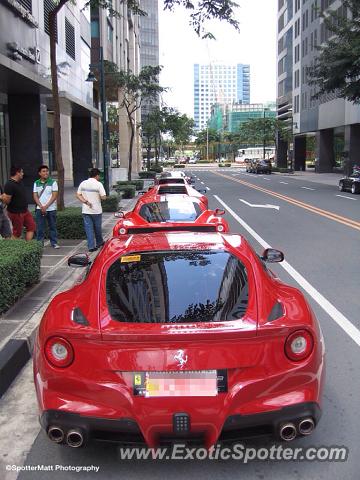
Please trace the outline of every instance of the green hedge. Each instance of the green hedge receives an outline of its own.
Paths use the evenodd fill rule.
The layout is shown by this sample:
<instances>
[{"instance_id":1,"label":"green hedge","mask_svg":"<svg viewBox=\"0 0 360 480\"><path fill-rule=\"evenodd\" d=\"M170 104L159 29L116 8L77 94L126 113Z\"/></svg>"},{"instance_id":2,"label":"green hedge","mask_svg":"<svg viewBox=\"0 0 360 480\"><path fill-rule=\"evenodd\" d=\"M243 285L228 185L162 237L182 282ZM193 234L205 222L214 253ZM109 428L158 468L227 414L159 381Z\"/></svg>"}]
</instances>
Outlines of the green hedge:
<instances>
[{"instance_id":1,"label":"green hedge","mask_svg":"<svg viewBox=\"0 0 360 480\"><path fill-rule=\"evenodd\" d=\"M151 167L151 171L152 171L156 173L162 173L163 171L163 167L159 165L152 165Z\"/></svg>"},{"instance_id":2,"label":"green hedge","mask_svg":"<svg viewBox=\"0 0 360 480\"><path fill-rule=\"evenodd\" d=\"M219 163L218 166L221 167L231 167L231 163Z\"/></svg>"},{"instance_id":3,"label":"green hedge","mask_svg":"<svg viewBox=\"0 0 360 480\"><path fill-rule=\"evenodd\" d=\"M143 180L139 179L141 180L123 181L118 181L115 186L114 185L115 190L120 190L122 189L118 187L128 186L131 185L135 186L136 190L142 190L144 186L144 180Z\"/></svg>"},{"instance_id":4,"label":"green hedge","mask_svg":"<svg viewBox=\"0 0 360 480\"><path fill-rule=\"evenodd\" d=\"M42 250L41 243L36 241L27 242L24 240L0 240L0 314L9 309L25 291L28 287L40 281L40 265Z\"/></svg>"},{"instance_id":5,"label":"green hedge","mask_svg":"<svg viewBox=\"0 0 360 480\"><path fill-rule=\"evenodd\" d=\"M135 197L135 192L136 190L135 185L126 185L119 187L119 190L118 190L121 194L123 199L130 199Z\"/></svg>"},{"instance_id":6,"label":"green hedge","mask_svg":"<svg viewBox=\"0 0 360 480\"><path fill-rule=\"evenodd\" d=\"M138 173L140 179L154 179L156 176L156 172L149 170L151 171L142 171Z\"/></svg>"},{"instance_id":7,"label":"green hedge","mask_svg":"<svg viewBox=\"0 0 360 480\"><path fill-rule=\"evenodd\" d=\"M174 168L184 168L187 166L184 164L176 164L175 163Z\"/></svg>"},{"instance_id":8,"label":"green hedge","mask_svg":"<svg viewBox=\"0 0 360 480\"><path fill-rule=\"evenodd\" d=\"M119 207L119 203L121 199L121 195L119 194L115 194L117 195L111 195L104 200L101 201L103 212L114 212L118 211Z\"/></svg>"},{"instance_id":9,"label":"green hedge","mask_svg":"<svg viewBox=\"0 0 360 480\"><path fill-rule=\"evenodd\" d=\"M67 207L65 210L57 212L57 221L58 239L86 239L86 236L83 224L82 210L81 207Z\"/></svg>"}]
</instances>

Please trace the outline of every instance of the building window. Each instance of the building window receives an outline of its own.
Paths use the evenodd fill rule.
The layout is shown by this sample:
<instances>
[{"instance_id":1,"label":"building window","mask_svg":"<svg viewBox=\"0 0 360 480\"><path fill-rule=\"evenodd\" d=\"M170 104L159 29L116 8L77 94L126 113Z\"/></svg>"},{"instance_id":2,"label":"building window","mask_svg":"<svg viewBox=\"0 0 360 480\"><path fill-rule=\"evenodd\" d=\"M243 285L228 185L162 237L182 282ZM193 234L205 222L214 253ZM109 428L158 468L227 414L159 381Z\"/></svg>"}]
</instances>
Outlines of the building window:
<instances>
[{"instance_id":1,"label":"building window","mask_svg":"<svg viewBox=\"0 0 360 480\"><path fill-rule=\"evenodd\" d=\"M99 20L97 19L93 19L95 20L91 20L91 37L94 38L99 38L100 34L99 24Z\"/></svg>"},{"instance_id":2,"label":"building window","mask_svg":"<svg viewBox=\"0 0 360 480\"><path fill-rule=\"evenodd\" d=\"M49 24L49 13L54 9L56 5L55 4L52 0L44 0L44 29L47 34L50 35ZM58 38L57 31L57 19L56 22L56 31L55 29L56 35L56 43Z\"/></svg>"},{"instance_id":3,"label":"building window","mask_svg":"<svg viewBox=\"0 0 360 480\"><path fill-rule=\"evenodd\" d=\"M32 14L32 0L18 0L21 5L29 12Z\"/></svg>"},{"instance_id":4,"label":"building window","mask_svg":"<svg viewBox=\"0 0 360 480\"><path fill-rule=\"evenodd\" d=\"M68 20L69 19L65 18L65 36L66 52L69 56L75 60L75 30L73 26Z\"/></svg>"}]
</instances>

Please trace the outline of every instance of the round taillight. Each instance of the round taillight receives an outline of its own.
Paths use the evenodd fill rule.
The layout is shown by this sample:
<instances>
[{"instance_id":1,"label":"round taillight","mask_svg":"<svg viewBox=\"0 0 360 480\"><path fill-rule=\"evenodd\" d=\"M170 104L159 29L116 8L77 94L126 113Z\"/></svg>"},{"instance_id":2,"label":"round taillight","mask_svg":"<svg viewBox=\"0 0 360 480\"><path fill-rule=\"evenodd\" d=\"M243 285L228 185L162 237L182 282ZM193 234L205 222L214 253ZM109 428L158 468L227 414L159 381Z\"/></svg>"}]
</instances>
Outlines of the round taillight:
<instances>
[{"instance_id":1,"label":"round taillight","mask_svg":"<svg viewBox=\"0 0 360 480\"><path fill-rule=\"evenodd\" d=\"M69 366L73 361L74 357L74 353L72 345L66 340L60 337L52 337L47 340L45 347L45 354L46 358L51 365L55 367L65 368Z\"/></svg>"},{"instance_id":2,"label":"round taillight","mask_svg":"<svg viewBox=\"0 0 360 480\"><path fill-rule=\"evenodd\" d=\"M300 361L306 359L311 353L313 349L314 343L313 336L309 331L305 330L299 330L290 334L287 338L285 344L285 352L288 358L293 361Z\"/></svg>"},{"instance_id":3,"label":"round taillight","mask_svg":"<svg viewBox=\"0 0 360 480\"><path fill-rule=\"evenodd\" d=\"M224 226L220 224L218 224L217 227L217 231L219 232L223 232L224 230Z\"/></svg>"},{"instance_id":4,"label":"round taillight","mask_svg":"<svg viewBox=\"0 0 360 480\"><path fill-rule=\"evenodd\" d=\"M127 231L125 227L124 229L123 227L119 229L119 234L124 235L128 232Z\"/></svg>"}]
</instances>

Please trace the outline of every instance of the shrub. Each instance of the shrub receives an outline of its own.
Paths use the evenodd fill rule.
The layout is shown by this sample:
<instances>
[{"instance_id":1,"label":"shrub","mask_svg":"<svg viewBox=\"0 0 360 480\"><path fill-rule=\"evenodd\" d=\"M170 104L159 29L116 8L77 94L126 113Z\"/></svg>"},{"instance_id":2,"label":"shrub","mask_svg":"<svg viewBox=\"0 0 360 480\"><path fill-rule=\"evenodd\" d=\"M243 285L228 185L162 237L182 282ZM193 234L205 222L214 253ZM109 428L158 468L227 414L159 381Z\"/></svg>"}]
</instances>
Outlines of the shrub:
<instances>
[{"instance_id":1,"label":"shrub","mask_svg":"<svg viewBox=\"0 0 360 480\"><path fill-rule=\"evenodd\" d=\"M119 202L121 199L121 195L117 194L115 195L111 195L106 199L101 201L103 212L114 212L118 211L119 206Z\"/></svg>"},{"instance_id":2,"label":"shrub","mask_svg":"<svg viewBox=\"0 0 360 480\"><path fill-rule=\"evenodd\" d=\"M197 163L204 163L202 164L206 163L204 164L210 163L214 163L215 161L211 159L207 160L208 159L201 159L203 160L198 160Z\"/></svg>"},{"instance_id":3,"label":"shrub","mask_svg":"<svg viewBox=\"0 0 360 480\"><path fill-rule=\"evenodd\" d=\"M151 171L142 171L138 173L140 179L154 179L156 175L156 172L149 170Z\"/></svg>"},{"instance_id":4,"label":"shrub","mask_svg":"<svg viewBox=\"0 0 360 480\"><path fill-rule=\"evenodd\" d=\"M136 190L134 185L128 185L126 186L122 186L120 190L119 188L119 192L122 194L122 198L125 199L130 199L135 197L135 190Z\"/></svg>"},{"instance_id":5,"label":"shrub","mask_svg":"<svg viewBox=\"0 0 360 480\"><path fill-rule=\"evenodd\" d=\"M176 165L174 164L176 163L171 161L167 161L162 163L163 167L172 166Z\"/></svg>"},{"instance_id":6,"label":"shrub","mask_svg":"<svg viewBox=\"0 0 360 480\"><path fill-rule=\"evenodd\" d=\"M131 185L135 186L136 190L142 190L144 185L144 181L140 179L141 180L123 181L118 181L116 185L114 187L116 191L121 190L123 186L131 186Z\"/></svg>"},{"instance_id":7,"label":"shrub","mask_svg":"<svg viewBox=\"0 0 360 480\"><path fill-rule=\"evenodd\" d=\"M159 165L152 165L151 167L151 171L158 173L162 173L163 171L163 167Z\"/></svg>"},{"instance_id":8,"label":"shrub","mask_svg":"<svg viewBox=\"0 0 360 480\"><path fill-rule=\"evenodd\" d=\"M4 312L15 303L18 298L25 292L26 288L36 283L40 280L40 265L42 250L42 246L40 242L34 241L28 242L20 240L0 240L0 314Z\"/></svg>"},{"instance_id":9,"label":"shrub","mask_svg":"<svg viewBox=\"0 0 360 480\"><path fill-rule=\"evenodd\" d=\"M57 216L57 225L58 235L59 239L85 239L86 236L83 224L82 210L81 207L68 207L62 211L58 211Z\"/></svg>"},{"instance_id":10,"label":"shrub","mask_svg":"<svg viewBox=\"0 0 360 480\"><path fill-rule=\"evenodd\" d=\"M144 186L144 180L140 179L141 180L133 180L131 183L136 186L135 187L137 191L139 190L143 190Z\"/></svg>"},{"instance_id":11,"label":"shrub","mask_svg":"<svg viewBox=\"0 0 360 480\"><path fill-rule=\"evenodd\" d=\"M231 167L231 163L219 163L219 165L217 166L222 167Z\"/></svg>"},{"instance_id":12,"label":"shrub","mask_svg":"<svg viewBox=\"0 0 360 480\"><path fill-rule=\"evenodd\" d=\"M186 165L184 164L176 164L175 163L174 168L185 168Z\"/></svg>"}]
</instances>

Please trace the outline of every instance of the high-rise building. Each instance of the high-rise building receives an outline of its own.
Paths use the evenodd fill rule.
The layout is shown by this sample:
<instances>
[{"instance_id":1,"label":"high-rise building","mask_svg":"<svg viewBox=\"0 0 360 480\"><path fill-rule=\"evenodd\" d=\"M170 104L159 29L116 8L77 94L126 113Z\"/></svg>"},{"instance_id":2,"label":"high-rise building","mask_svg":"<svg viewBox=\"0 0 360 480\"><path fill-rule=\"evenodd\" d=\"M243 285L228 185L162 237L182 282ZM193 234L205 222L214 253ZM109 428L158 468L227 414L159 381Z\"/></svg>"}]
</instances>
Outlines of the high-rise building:
<instances>
[{"instance_id":1,"label":"high-rise building","mask_svg":"<svg viewBox=\"0 0 360 480\"><path fill-rule=\"evenodd\" d=\"M315 149L314 154L316 171L320 173L342 169L344 158L348 158L353 164L360 145L360 107L333 95L326 95L319 99L314 99L316 88L309 83L308 68L312 66L318 53L317 47L329 39L330 33L326 28L321 12L330 9L346 14L342 0L278 0L278 44L277 61L278 65L277 80L277 117L287 123L289 129L294 135L293 146L288 147L284 141L278 140L278 166L287 166L288 160L293 163L295 170L305 169L306 156L309 149L307 139L312 138Z\"/></svg>"},{"instance_id":2,"label":"high-rise building","mask_svg":"<svg viewBox=\"0 0 360 480\"><path fill-rule=\"evenodd\" d=\"M141 0L141 7L148 15L140 18L140 67L151 66L155 67L159 65L159 23L158 0ZM151 108L151 104L144 102L142 106L141 113L142 117L146 116Z\"/></svg>"},{"instance_id":3,"label":"high-rise building","mask_svg":"<svg viewBox=\"0 0 360 480\"><path fill-rule=\"evenodd\" d=\"M23 167L25 174L24 182L30 192L39 164L47 164L52 172L56 174L56 165L54 159L53 134L53 105L51 93L49 25L49 13L54 7L54 1L48 0L7 1L0 2L0 184L9 177L10 164ZM63 7L57 16L57 63L60 106L61 138L62 155L66 180L76 182L78 176L86 175L94 159L92 143L100 111L93 105L93 94L91 85L86 80L89 70L91 41L90 32L90 9L83 9L85 1L81 0L75 4L69 3Z\"/></svg>"},{"instance_id":4,"label":"high-rise building","mask_svg":"<svg viewBox=\"0 0 360 480\"><path fill-rule=\"evenodd\" d=\"M212 105L216 103L223 104L230 104L234 102L246 104L250 103L250 66L241 64L234 65L216 64L208 64L206 65L194 64L194 113L195 129L200 130L206 128L207 122L210 117Z\"/></svg>"}]
</instances>

